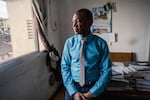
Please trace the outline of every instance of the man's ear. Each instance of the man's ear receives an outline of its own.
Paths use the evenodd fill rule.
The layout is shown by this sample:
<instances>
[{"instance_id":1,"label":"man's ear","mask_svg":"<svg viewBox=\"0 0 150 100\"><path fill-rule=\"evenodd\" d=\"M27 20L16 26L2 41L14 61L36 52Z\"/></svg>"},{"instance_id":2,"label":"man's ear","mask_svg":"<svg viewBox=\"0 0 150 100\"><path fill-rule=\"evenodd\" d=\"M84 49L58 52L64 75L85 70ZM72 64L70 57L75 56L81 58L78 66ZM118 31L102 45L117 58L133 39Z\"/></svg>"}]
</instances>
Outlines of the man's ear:
<instances>
[{"instance_id":1,"label":"man's ear","mask_svg":"<svg viewBox=\"0 0 150 100\"><path fill-rule=\"evenodd\" d=\"M89 26L92 26L93 22L93 20L91 20L88 22Z\"/></svg>"}]
</instances>

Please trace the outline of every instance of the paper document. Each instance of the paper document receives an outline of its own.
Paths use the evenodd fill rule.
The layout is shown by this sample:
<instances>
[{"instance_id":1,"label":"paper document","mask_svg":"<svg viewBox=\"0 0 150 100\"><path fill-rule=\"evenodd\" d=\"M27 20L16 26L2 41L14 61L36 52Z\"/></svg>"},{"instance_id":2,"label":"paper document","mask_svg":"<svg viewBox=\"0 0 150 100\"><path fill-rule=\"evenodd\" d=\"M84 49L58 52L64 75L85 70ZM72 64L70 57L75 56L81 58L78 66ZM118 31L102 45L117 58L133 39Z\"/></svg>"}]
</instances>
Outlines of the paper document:
<instances>
[{"instance_id":1,"label":"paper document","mask_svg":"<svg viewBox=\"0 0 150 100\"><path fill-rule=\"evenodd\" d=\"M150 70L150 66L135 65L129 64L129 67L135 69L137 71L145 71Z\"/></svg>"}]
</instances>

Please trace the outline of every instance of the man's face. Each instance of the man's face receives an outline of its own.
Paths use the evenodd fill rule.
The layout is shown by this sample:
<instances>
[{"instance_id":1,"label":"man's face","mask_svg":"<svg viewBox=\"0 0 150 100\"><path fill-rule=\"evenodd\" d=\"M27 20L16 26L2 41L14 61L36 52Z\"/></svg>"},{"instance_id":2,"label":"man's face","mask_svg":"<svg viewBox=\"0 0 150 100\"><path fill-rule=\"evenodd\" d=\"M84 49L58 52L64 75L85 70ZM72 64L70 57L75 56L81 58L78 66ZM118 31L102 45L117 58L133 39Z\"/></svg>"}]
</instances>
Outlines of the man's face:
<instances>
[{"instance_id":1,"label":"man's face","mask_svg":"<svg viewBox=\"0 0 150 100\"><path fill-rule=\"evenodd\" d=\"M72 20L72 26L75 34L84 34L89 31L91 25L89 21L85 20L85 18L83 17L85 17L83 13L77 13L79 14L74 14Z\"/></svg>"}]
</instances>

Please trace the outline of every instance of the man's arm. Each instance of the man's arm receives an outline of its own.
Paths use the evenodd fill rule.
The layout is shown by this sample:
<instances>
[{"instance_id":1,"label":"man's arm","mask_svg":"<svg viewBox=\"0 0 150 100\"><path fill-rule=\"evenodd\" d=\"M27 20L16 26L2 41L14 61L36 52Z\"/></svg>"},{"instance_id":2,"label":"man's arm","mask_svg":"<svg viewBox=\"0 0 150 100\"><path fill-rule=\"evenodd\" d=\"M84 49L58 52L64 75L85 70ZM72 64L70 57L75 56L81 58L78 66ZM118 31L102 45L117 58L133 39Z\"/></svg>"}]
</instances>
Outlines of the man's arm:
<instances>
[{"instance_id":1,"label":"man's arm","mask_svg":"<svg viewBox=\"0 0 150 100\"><path fill-rule=\"evenodd\" d=\"M61 65L61 71L64 85L66 88L70 96L71 96L77 92L76 86L74 85L71 73L71 68L70 70L71 65L71 61L69 51L70 46L69 48L69 43L70 42L66 41L63 52L62 56Z\"/></svg>"},{"instance_id":2,"label":"man's arm","mask_svg":"<svg viewBox=\"0 0 150 100\"><path fill-rule=\"evenodd\" d=\"M89 94L90 92L93 96L97 96L101 94L105 89L108 83L111 79L112 75L111 64L111 60L110 59L108 46L105 44L104 48L102 50L103 53L101 54L103 54L102 57L100 64L101 70L102 70L102 74L100 76L98 80L95 84L89 91Z\"/></svg>"}]
</instances>

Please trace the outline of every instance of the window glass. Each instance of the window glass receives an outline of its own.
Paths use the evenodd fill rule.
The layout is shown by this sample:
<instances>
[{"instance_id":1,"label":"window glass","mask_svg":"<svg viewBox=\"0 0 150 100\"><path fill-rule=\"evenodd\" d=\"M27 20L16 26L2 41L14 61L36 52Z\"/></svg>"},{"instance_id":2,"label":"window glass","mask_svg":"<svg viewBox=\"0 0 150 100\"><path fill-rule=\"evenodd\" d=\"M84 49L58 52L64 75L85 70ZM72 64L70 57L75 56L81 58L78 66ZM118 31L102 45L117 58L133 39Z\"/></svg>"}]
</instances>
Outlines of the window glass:
<instances>
[{"instance_id":1,"label":"window glass","mask_svg":"<svg viewBox=\"0 0 150 100\"><path fill-rule=\"evenodd\" d=\"M0 0L0 37L0 63L8 60L13 59L20 56L25 55L32 52L36 51L36 47L35 45L37 41L35 41L36 35L35 37L34 31L32 15L31 4L31 0L9 0L3 1L5 0Z\"/></svg>"}]
</instances>

